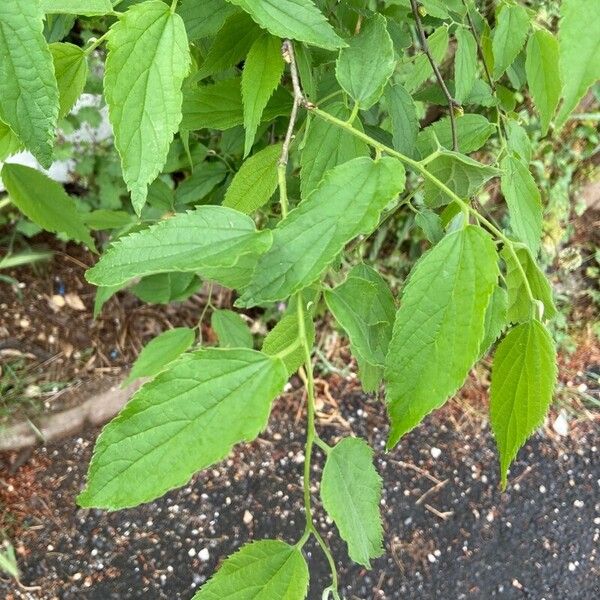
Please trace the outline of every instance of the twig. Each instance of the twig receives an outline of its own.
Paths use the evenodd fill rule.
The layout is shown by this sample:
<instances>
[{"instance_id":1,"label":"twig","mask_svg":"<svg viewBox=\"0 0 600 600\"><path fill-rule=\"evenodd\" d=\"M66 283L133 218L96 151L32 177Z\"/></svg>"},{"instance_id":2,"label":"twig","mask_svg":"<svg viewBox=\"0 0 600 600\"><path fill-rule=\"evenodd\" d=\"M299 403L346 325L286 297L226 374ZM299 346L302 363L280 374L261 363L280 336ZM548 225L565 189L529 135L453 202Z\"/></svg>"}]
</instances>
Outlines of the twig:
<instances>
[{"instance_id":1,"label":"twig","mask_svg":"<svg viewBox=\"0 0 600 600\"><path fill-rule=\"evenodd\" d=\"M283 219L287 216L288 208L288 203L286 179L286 173L289 156L289 151L294 132L295 124L297 119L298 111L301 106L308 106L308 103L301 89L292 41L285 39L282 45L282 54L284 61L290 65L290 70L292 81L294 97L287 132L282 147L282 151L278 163L278 180L280 192L280 202Z\"/></svg>"},{"instance_id":2,"label":"twig","mask_svg":"<svg viewBox=\"0 0 600 600\"><path fill-rule=\"evenodd\" d=\"M424 504L425 508L441 519L445 521L447 521L454 513L453 511L449 511L441 512L435 508L428 504Z\"/></svg>"},{"instance_id":3,"label":"twig","mask_svg":"<svg viewBox=\"0 0 600 600\"><path fill-rule=\"evenodd\" d=\"M439 486L443 482L429 473L429 472L421 468L414 464L403 461L398 461L394 460L390 461L404 468L410 469L423 476L424 476L435 484Z\"/></svg>"},{"instance_id":4,"label":"twig","mask_svg":"<svg viewBox=\"0 0 600 600\"><path fill-rule=\"evenodd\" d=\"M458 141L455 117L454 112L454 107L460 107L460 103L453 98L444 81L440 71L431 53L423 28L416 0L410 0L412 11L416 24L422 48L427 56L439 85L447 99L449 106L449 113L452 137L452 144L454 152L458 150Z\"/></svg>"},{"instance_id":5,"label":"twig","mask_svg":"<svg viewBox=\"0 0 600 600\"><path fill-rule=\"evenodd\" d=\"M470 29L475 40L479 56L484 68L485 74L490 86L495 93L496 87L490 72L488 68L487 64L479 36L478 35L472 18L470 14L468 5L466 0L462 0L466 10L466 14Z\"/></svg>"},{"instance_id":6,"label":"twig","mask_svg":"<svg viewBox=\"0 0 600 600\"><path fill-rule=\"evenodd\" d=\"M440 489L445 485L447 484L448 480L449 479L444 479L446 480L441 481L437 484L433 486L424 493L417 499L416 504L416 505L420 505L428 496L434 493Z\"/></svg>"}]
</instances>

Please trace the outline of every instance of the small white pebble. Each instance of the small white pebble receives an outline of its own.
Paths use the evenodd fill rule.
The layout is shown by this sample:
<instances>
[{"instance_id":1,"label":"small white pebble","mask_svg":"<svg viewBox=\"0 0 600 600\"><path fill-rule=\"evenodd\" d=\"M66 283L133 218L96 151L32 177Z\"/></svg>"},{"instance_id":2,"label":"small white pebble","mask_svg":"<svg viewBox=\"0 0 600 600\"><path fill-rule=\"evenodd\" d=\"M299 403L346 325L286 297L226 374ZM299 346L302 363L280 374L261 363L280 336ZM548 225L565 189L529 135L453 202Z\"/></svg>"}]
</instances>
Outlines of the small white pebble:
<instances>
[{"instance_id":1,"label":"small white pebble","mask_svg":"<svg viewBox=\"0 0 600 600\"><path fill-rule=\"evenodd\" d=\"M564 437L568 435L569 431L569 425L566 416L565 412L561 410L559 414L552 424L553 429L558 436Z\"/></svg>"},{"instance_id":2,"label":"small white pebble","mask_svg":"<svg viewBox=\"0 0 600 600\"><path fill-rule=\"evenodd\" d=\"M193 548L192 548L188 550L188 556L194 558L192 557L196 556L196 550Z\"/></svg>"},{"instance_id":3,"label":"small white pebble","mask_svg":"<svg viewBox=\"0 0 600 600\"><path fill-rule=\"evenodd\" d=\"M574 572L576 569L576 565L572 562L571 561L568 565L568 569L570 572Z\"/></svg>"},{"instance_id":4,"label":"small white pebble","mask_svg":"<svg viewBox=\"0 0 600 600\"><path fill-rule=\"evenodd\" d=\"M437 559L436 558L433 553L429 553L427 556L429 562L431 563L435 563Z\"/></svg>"},{"instance_id":5,"label":"small white pebble","mask_svg":"<svg viewBox=\"0 0 600 600\"><path fill-rule=\"evenodd\" d=\"M243 516L243 520L244 524L249 525L253 520L253 515L247 510L246 510Z\"/></svg>"},{"instance_id":6,"label":"small white pebble","mask_svg":"<svg viewBox=\"0 0 600 600\"><path fill-rule=\"evenodd\" d=\"M576 508L580 508L584 507L584 502L581 500L575 500L574 503L573 503Z\"/></svg>"},{"instance_id":7,"label":"small white pebble","mask_svg":"<svg viewBox=\"0 0 600 600\"><path fill-rule=\"evenodd\" d=\"M543 494L547 491L545 486L544 485L540 485L539 488L539 492Z\"/></svg>"},{"instance_id":8,"label":"small white pebble","mask_svg":"<svg viewBox=\"0 0 600 600\"><path fill-rule=\"evenodd\" d=\"M202 548L198 554L198 558L202 561L205 562L209 560L210 558L210 554L208 548Z\"/></svg>"},{"instance_id":9,"label":"small white pebble","mask_svg":"<svg viewBox=\"0 0 600 600\"><path fill-rule=\"evenodd\" d=\"M432 447L430 450L431 455L434 459L438 459L441 456L442 452L439 448L435 447Z\"/></svg>"}]
</instances>

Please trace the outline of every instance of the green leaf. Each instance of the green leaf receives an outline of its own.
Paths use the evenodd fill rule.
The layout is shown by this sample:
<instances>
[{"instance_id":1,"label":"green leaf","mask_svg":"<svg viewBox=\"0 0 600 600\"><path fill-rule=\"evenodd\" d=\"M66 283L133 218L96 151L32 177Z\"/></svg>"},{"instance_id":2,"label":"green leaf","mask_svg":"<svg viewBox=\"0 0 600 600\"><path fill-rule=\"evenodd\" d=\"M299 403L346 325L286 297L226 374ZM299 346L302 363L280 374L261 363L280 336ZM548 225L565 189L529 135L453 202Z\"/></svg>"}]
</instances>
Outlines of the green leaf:
<instances>
[{"instance_id":1,"label":"green leaf","mask_svg":"<svg viewBox=\"0 0 600 600\"><path fill-rule=\"evenodd\" d=\"M495 79L499 79L512 63L524 46L529 31L530 23L526 8L517 4L504 4L498 15L497 24L494 30L492 45L494 64L493 74Z\"/></svg>"},{"instance_id":2,"label":"green leaf","mask_svg":"<svg viewBox=\"0 0 600 600\"><path fill-rule=\"evenodd\" d=\"M166 161L169 148L182 117L182 98L181 87L191 65L188 43L184 25L181 17L170 10L169 6L159 0L149 0L128 9L110 29L104 86L110 119L114 131L115 145L121 158L124 179L131 194L133 206L138 215L146 201L148 185L157 177Z\"/></svg>"},{"instance_id":3,"label":"green leaf","mask_svg":"<svg viewBox=\"0 0 600 600\"><path fill-rule=\"evenodd\" d=\"M281 221L273 232L273 245L259 260L253 279L238 301L238 305L248 307L285 298L312 283L336 257L346 243L361 233L368 233L376 227L381 211L404 189L405 175L403 167L399 161L386 157L376 161L366 158L357 158L336 167L327 173L317 189L313 192Z\"/></svg>"},{"instance_id":4,"label":"green leaf","mask_svg":"<svg viewBox=\"0 0 600 600\"><path fill-rule=\"evenodd\" d=\"M4 549L0 549L0 571L16 579L20 578L20 574L13 546L8 542L8 547Z\"/></svg>"},{"instance_id":5,"label":"green leaf","mask_svg":"<svg viewBox=\"0 0 600 600\"><path fill-rule=\"evenodd\" d=\"M501 189L509 209L510 221L512 230L517 237L529 247L533 255L537 255L541 240L543 215L540 193L528 168L524 163L512 156L506 156L501 163L502 174L501 179Z\"/></svg>"},{"instance_id":6,"label":"green leaf","mask_svg":"<svg viewBox=\"0 0 600 600\"><path fill-rule=\"evenodd\" d=\"M234 66L244 59L255 41L260 35L261 31L247 14L242 12L236 12L227 18L226 22L216 35L208 53L200 68L193 78L197 81Z\"/></svg>"},{"instance_id":7,"label":"green leaf","mask_svg":"<svg viewBox=\"0 0 600 600\"><path fill-rule=\"evenodd\" d=\"M371 108L382 96L384 88L394 71L396 63L393 43L387 31L385 17L379 13L364 21L359 34L349 39L347 47L340 50L336 65L336 77L341 86L358 105L363 110Z\"/></svg>"},{"instance_id":8,"label":"green leaf","mask_svg":"<svg viewBox=\"0 0 600 600\"><path fill-rule=\"evenodd\" d=\"M391 123L394 149L412 158L416 158L416 143L419 130L419 122L417 117L415 104L411 96L401 84L396 83L392 85L388 85L384 92L384 96Z\"/></svg>"},{"instance_id":9,"label":"green leaf","mask_svg":"<svg viewBox=\"0 0 600 600\"><path fill-rule=\"evenodd\" d=\"M218 338L220 347L225 348L253 348L253 336L249 329L247 324L239 314L230 310L222 309L214 310L211 317L211 326Z\"/></svg>"},{"instance_id":10,"label":"green leaf","mask_svg":"<svg viewBox=\"0 0 600 600\"><path fill-rule=\"evenodd\" d=\"M532 156L532 146L526 130L515 119L506 119L505 124L507 135L507 146L509 151L517 154L524 163L529 164Z\"/></svg>"},{"instance_id":11,"label":"green leaf","mask_svg":"<svg viewBox=\"0 0 600 600\"><path fill-rule=\"evenodd\" d=\"M59 108L59 93L55 77L51 53L43 36L43 13L38 2L29 0L5 0L0 3L0 119L7 124L45 168L49 167L52 161L52 151Z\"/></svg>"},{"instance_id":12,"label":"green leaf","mask_svg":"<svg viewBox=\"0 0 600 600\"><path fill-rule=\"evenodd\" d=\"M220 569L202 588L192 600L305 600L308 588L309 578L308 568L299 548L277 540L264 540L248 544L224 561Z\"/></svg>"},{"instance_id":13,"label":"green leaf","mask_svg":"<svg viewBox=\"0 0 600 600\"><path fill-rule=\"evenodd\" d=\"M80 506L113 510L135 506L158 498L167 491L186 484L193 474L223 459L237 443L252 440L266 427L272 401L281 391L287 379L287 373L282 361L248 349L207 349L182 356L137 392L115 419L104 428L96 444L88 475L87 486L77 499Z\"/></svg>"},{"instance_id":14,"label":"green leaf","mask_svg":"<svg viewBox=\"0 0 600 600\"><path fill-rule=\"evenodd\" d=\"M197 291L201 284L201 280L193 273L161 273L144 277L135 285L131 288L131 292L137 297L144 302L152 304L168 304L172 302L181 302L187 299Z\"/></svg>"},{"instance_id":15,"label":"green leaf","mask_svg":"<svg viewBox=\"0 0 600 600\"><path fill-rule=\"evenodd\" d=\"M484 330L485 330L485 336L480 346L480 357L488 353L492 345L499 337L504 330L507 324L508 296L507 291L503 288L497 285L494 290L486 310Z\"/></svg>"},{"instance_id":16,"label":"green leaf","mask_svg":"<svg viewBox=\"0 0 600 600\"><path fill-rule=\"evenodd\" d=\"M525 66L528 84L533 100L540 115L540 120L542 135L546 135L551 120L555 112L561 93L561 80L559 68L559 51L558 40L549 32L541 29L534 32L528 39Z\"/></svg>"},{"instance_id":17,"label":"green leaf","mask_svg":"<svg viewBox=\"0 0 600 600\"><path fill-rule=\"evenodd\" d=\"M285 65L281 52L281 40L265 33L255 41L250 50L246 59L242 76L242 94L244 109L245 145L244 156L248 155L253 145L258 127L261 121L262 114L281 79Z\"/></svg>"},{"instance_id":18,"label":"green leaf","mask_svg":"<svg viewBox=\"0 0 600 600\"><path fill-rule=\"evenodd\" d=\"M528 282L534 298L544 306L544 318L551 319L557 314L553 299L552 289L548 280L535 261L530 252L526 247L515 248L516 259L506 247L502 250L501 255L506 264L506 274L505 278L508 291L508 320L514 324L529 320L532 312L530 301L523 278L523 272Z\"/></svg>"},{"instance_id":19,"label":"green leaf","mask_svg":"<svg viewBox=\"0 0 600 600\"><path fill-rule=\"evenodd\" d=\"M35 169L17 164L5 164L1 173L2 179L12 202L25 216L45 230L55 233L61 233L73 240L83 243L91 250L96 252L94 242L72 198L68 196L61 185Z\"/></svg>"},{"instance_id":20,"label":"green leaf","mask_svg":"<svg viewBox=\"0 0 600 600\"><path fill-rule=\"evenodd\" d=\"M202 3L197 0L182 0L177 9L184 22L189 40L194 41L206 37L214 35L219 31L229 16L235 13L238 9L230 4L225 0L202 0Z\"/></svg>"},{"instance_id":21,"label":"green leaf","mask_svg":"<svg viewBox=\"0 0 600 600\"><path fill-rule=\"evenodd\" d=\"M306 197L317 187L327 172L334 167L355 158L369 155L369 150L366 144L353 135L333 124L321 119L316 119L310 122L308 132L300 160L301 168L300 180L302 197ZM330 104L327 108L327 112L340 119L346 119L351 114L342 102ZM362 131L362 127L357 119L354 126Z\"/></svg>"},{"instance_id":22,"label":"green leaf","mask_svg":"<svg viewBox=\"0 0 600 600\"><path fill-rule=\"evenodd\" d=\"M496 126L489 122L487 118L482 115L470 113L455 118L457 132L458 144L460 153L467 154L479 150L496 130ZM452 149L452 140L451 125L449 117L444 117L421 131L418 136L417 147L423 158L437 149L438 144L446 149Z\"/></svg>"},{"instance_id":23,"label":"green leaf","mask_svg":"<svg viewBox=\"0 0 600 600\"><path fill-rule=\"evenodd\" d=\"M551 336L543 325L536 319L518 326L511 330L500 344L495 354L492 372L490 395L490 420L500 455L501 479L502 489L506 487L508 469L519 449L542 422L551 402L557 377L556 352Z\"/></svg>"},{"instance_id":24,"label":"green leaf","mask_svg":"<svg viewBox=\"0 0 600 600\"><path fill-rule=\"evenodd\" d=\"M23 149L22 143L9 126L0 120L0 161L4 160L8 157L19 152Z\"/></svg>"},{"instance_id":25,"label":"green leaf","mask_svg":"<svg viewBox=\"0 0 600 600\"><path fill-rule=\"evenodd\" d=\"M83 213L81 217L86 226L93 230L97 231L122 228L132 224L134 220L133 216L129 213L125 211L104 209L99 209L87 213Z\"/></svg>"},{"instance_id":26,"label":"green leaf","mask_svg":"<svg viewBox=\"0 0 600 600\"><path fill-rule=\"evenodd\" d=\"M485 182L498 175L499 171L493 167L481 164L467 156L449 151L442 151L441 155L426 165L427 170L463 199L467 199L476 193ZM438 207L450 203L449 196L428 180L426 180L424 188L425 196L425 203L430 207Z\"/></svg>"},{"instance_id":27,"label":"green leaf","mask_svg":"<svg viewBox=\"0 0 600 600\"><path fill-rule=\"evenodd\" d=\"M590 86L600 78L600 61L598 57L600 53L600 19L597 18L598 6L597 0L563 0L561 4L561 17L559 33L560 57L560 70L564 77L564 83L562 91L563 103L556 120L558 126L562 126L568 117L583 97Z\"/></svg>"},{"instance_id":28,"label":"green leaf","mask_svg":"<svg viewBox=\"0 0 600 600\"><path fill-rule=\"evenodd\" d=\"M383 555L383 531L379 506L381 498L382 481L373 464L373 451L363 439L347 437L340 442L328 453L322 477L320 493L324 508L337 525L341 537L347 542L350 559L371 569L370 560Z\"/></svg>"},{"instance_id":29,"label":"green leaf","mask_svg":"<svg viewBox=\"0 0 600 600\"><path fill-rule=\"evenodd\" d=\"M185 89L184 94L182 127L190 131L205 128L224 130L243 124L244 120L241 86L241 77L236 77L232 79L223 80L211 85L206 85L195 88ZM292 101L287 91L279 88L272 97L262 115L262 121L267 121L282 115L289 115L292 105Z\"/></svg>"},{"instance_id":30,"label":"green leaf","mask_svg":"<svg viewBox=\"0 0 600 600\"><path fill-rule=\"evenodd\" d=\"M192 204L201 201L213 191L215 187L225 179L228 173L228 167L221 161L214 161L212 162L204 162L196 165L191 176L181 182L178 186L175 192L175 199L177 205Z\"/></svg>"},{"instance_id":31,"label":"green leaf","mask_svg":"<svg viewBox=\"0 0 600 600\"><path fill-rule=\"evenodd\" d=\"M297 310L293 310L284 316L266 336L263 343L262 350L265 353L272 356L287 351L293 346L297 346L296 350L290 350L290 352L282 357L289 375L294 374L304 362L305 358L304 351L300 344ZM308 313L305 317L305 329L309 346L313 346L315 339L315 329L314 322Z\"/></svg>"},{"instance_id":32,"label":"green leaf","mask_svg":"<svg viewBox=\"0 0 600 600\"><path fill-rule=\"evenodd\" d=\"M166 219L140 231L119 239L106 251L97 264L86 272L86 279L96 285L115 285L124 283L135 277L173 271L184 272L198 272L207 278L212 278L221 270L226 271L228 267L234 267L242 255L265 252L271 246L271 235L269 231L257 232L251 218L231 209L219 206L200 206L195 210Z\"/></svg>"},{"instance_id":33,"label":"green leaf","mask_svg":"<svg viewBox=\"0 0 600 600\"><path fill-rule=\"evenodd\" d=\"M403 292L386 361L387 401L391 424L387 448L392 448L405 433L413 429L432 410L441 406L463 383L470 369L479 356L481 342L484 336L485 313L499 275L495 246L489 235L479 227L470 225L448 235L434 247L415 265Z\"/></svg>"},{"instance_id":34,"label":"green leaf","mask_svg":"<svg viewBox=\"0 0 600 600\"><path fill-rule=\"evenodd\" d=\"M359 367L360 377L364 390L368 392L376 390L383 376L383 368L392 332L396 309L393 297L385 280L373 269L365 265L358 265L351 270L345 282L333 289L325 291L325 299L330 310L335 318L348 335L351 343L352 354L356 357ZM371 377L364 378L363 373L367 373Z\"/></svg>"},{"instance_id":35,"label":"green leaf","mask_svg":"<svg viewBox=\"0 0 600 600\"><path fill-rule=\"evenodd\" d=\"M67 115L83 91L85 86L88 70L86 56L85 52L79 47L69 43L56 42L50 45L50 50L53 58L54 66L60 97L60 106L59 117L61 118Z\"/></svg>"},{"instance_id":36,"label":"green leaf","mask_svg":"<svg viewBox=\"0 0 600 600\"><path fill-rule=\"evenodd\" d=\"M311 0L228 0L233 4L239 6L253 18L255 22L275 36L282 38L290 38L327 49L332 50L345 46L344 42L336 33L325 17Z\"/></svg>"},{"instance_id":37,"label":"green leaf","mask_svg":"<svg viewBox=\"0 0 600 600\"><path fill-rule=\"evenodd\" d=\"M103 307L108 300L119 291L123 288L120 284L116 286L102 286L97 288L94 303L93 316L95 320L101 312Z\"/></svg>"},{"instance_id":38,"label":"green leaf","mask_svg":"<svg viewBox=\"0 0 600 600\"><path fill-rule=\"evenodd\" d=\"M250 214L266 204L271 198L277 187L277 165L282 149L282 143L267 146L246 160L234 177L226 192L223 205L237 210L246 214Z\"/></svg>"},{"instance_id":39,"label":"green leaf","mask_svg":"<svg viewBox=\"0 0 600 600\"><path fill-rule=\"evenodd\" d=\"M421 51L416 57L409 70L404 82L404 85L407 91L412 94L416 90L433 75L433 71L427 55ZM444 25L437 28L428 38L428 44L432 57L436 63L440 63L447 51L449 40L448 28Z\"/></svg>"},{"instance_id":40,"label":"green leaf","mask_svg":"<svg viewBox=\"0 0 600 600\"><path fill-rule=\"evenodd\" d=\"M43 12L47 14L69 14L85 16L99 16L108 14L114 11L110 0L41 0L40 3Z\"/></svg>"},{"instance_id":41,"label":"green leaf","mask_svg":"<svg viewBox=\"0 0 600 600\"><path fill-rule=\"evenodd\" d=\"M133 365L129 375L122 385L123 388L138 378L147 377L153 377L163 370L171 363L191 347L195 339L195 334L194 330L186 327L180 327L165 331L150 341L142 350Z\"/></svg>"},{"instance_id":42,"label":"green leaf","mask_svg":"<svg viewBox=\"0 0 600 600\"><path fill-rule=\"evenodd\" d=\"M437 244L444 236L444 231L442 221L439 215L431 210L426 208L422 208L415 217L415 224L422 229L427 239L433 244Z\"/></svg>"},{"instance_id":43,"label":"green leaf","mask_svg":"<svg viewBox=\"0 0 600 600\"><path fill-rule=\"evenodd\" d=\"M461 104L468 98L477 78L477 44L473 35L469 29L465 27L457 27L455 34L457 42L457 47L455 59L455 98Z\"/></svg>"}]
</instances>

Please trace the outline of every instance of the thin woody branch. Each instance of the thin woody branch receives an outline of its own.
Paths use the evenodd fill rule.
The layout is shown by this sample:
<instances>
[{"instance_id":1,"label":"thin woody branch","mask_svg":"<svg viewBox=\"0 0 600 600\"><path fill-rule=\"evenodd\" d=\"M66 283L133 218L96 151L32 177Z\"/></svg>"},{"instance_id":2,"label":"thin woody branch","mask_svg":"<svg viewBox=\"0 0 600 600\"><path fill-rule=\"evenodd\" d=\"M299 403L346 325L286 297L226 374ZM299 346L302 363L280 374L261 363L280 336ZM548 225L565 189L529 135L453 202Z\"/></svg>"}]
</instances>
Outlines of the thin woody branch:
<instances>
[{"instance_id":1,"label":"thin woody branch","mask_svg":"<svg viewBox=\"0 0 600 600\"><path fill-rule=\"evenodd\" d=\"M458 141L454 111L454 107L460 107L460 103L455 100L448 89L445 83L441 73L431 53L422 24L416 0L410 0L413 15L415 19L416 25L420 40L421 45L424 52L427 56L433 70L436 78L449 104L449 113L451 128L453 150L458 151Z\"/></svg>"}]
</instances>

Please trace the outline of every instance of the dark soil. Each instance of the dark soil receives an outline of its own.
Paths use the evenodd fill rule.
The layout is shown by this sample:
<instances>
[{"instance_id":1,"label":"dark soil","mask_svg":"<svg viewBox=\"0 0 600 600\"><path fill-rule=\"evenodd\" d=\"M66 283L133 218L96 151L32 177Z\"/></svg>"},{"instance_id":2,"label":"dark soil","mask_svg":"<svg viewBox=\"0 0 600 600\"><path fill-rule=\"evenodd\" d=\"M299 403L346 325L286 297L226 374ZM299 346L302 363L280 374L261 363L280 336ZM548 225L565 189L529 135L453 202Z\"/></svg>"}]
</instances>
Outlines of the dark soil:
<instances>
[{"instance_id":1,"label":"dark soil","mask_svg":"<svg viewBox=\"0 0 600 600\"><path fill-rule=\"evenodd\" d=\"M385 481L382 509L385 525L385 555L374 562L372 571L350 564L344 544L317 510L320 526L333 547L346 599L473 599L590 600L600 595L600 432L597 420L571 424L570 436L559 438L550 427L544 428L520 453L506 494L499 491L495 449L486 425L455 402L428 418L423 426L405 437L397 449L387 455L382 451L387 428L381 403L346 388L328 394L326 385L320 385L320 430L332 444L338 437L352 433L366 437L377 450L376 463ZM302 419L299 413L300 393L294 391L278 401L269 429L254 444L238 447L228 460L201 474L187 486L138 509L110 513L75 509L74 497L81 488L97 430L57 446L35 451L30 461L4 480L0 497L21 522L16 544L24 584L42 587L39 591L25 591L8 582L0 583L0 598L118 600L190 599L224 557L248 541L274 536L292 542L298 538L304 524L301 506ZM319 600L329 580L325 562L317 547L310 543L305 547L311 570L310 600Z\"/></svg>"}]
</instances>

